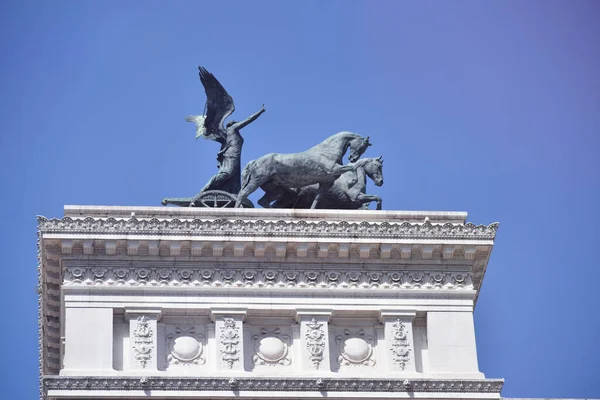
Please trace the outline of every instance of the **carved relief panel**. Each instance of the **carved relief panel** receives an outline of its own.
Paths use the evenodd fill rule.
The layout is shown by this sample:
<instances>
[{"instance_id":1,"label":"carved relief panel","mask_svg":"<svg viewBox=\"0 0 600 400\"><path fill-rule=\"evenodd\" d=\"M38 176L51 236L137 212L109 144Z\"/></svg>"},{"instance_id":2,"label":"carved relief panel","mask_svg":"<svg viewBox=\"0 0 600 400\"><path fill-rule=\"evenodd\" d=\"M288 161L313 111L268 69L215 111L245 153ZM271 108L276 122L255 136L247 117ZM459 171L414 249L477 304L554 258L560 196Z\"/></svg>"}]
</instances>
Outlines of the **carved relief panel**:
<instances>
[{"instance_id":1,"label":"carved relief panel","mask_svg":"<svg viewBox=\"0 0 600 400\"><path fill-rule=\"evenodd\" d=\"M126 369L132 369L149 371L156 371L159 363L157 358L158 350L157 342L158 332L157 320L160 315L158 312L141 312L126 310L126 316L129 321L129 348L127 352L129 353L129 361L126 365Z\"/></svg>"},{"instance_id":2,"label":"carved relief panel","mask_svg":"<svg viewBox=\"0 0 600 400\"><path fill-rule=\"evenodd\" d=\"M205 327L200 325L176 324L176 325L166 325L166 368L190 367L195 368L200 367L206 363L206 336Z\"/></svg>"},{"instance_id":3,"label":"carved relief panel","mask_svg":"<svg viewBox=\"0 0 600 400\"><path fill-rule=\"evenodd\" d=\"M133 329L132 346L134 353L134 359L136 366L142 369L149 367L149 364L155 356L156 352L154 344L155 342L156 332L150 320L147 316L143 315L136 318L134 327Z\"/></svg>"},{"instance_id":4,"label":"carved relief panel","mask_svg":"<svg viewBox=\"0 0 600 400\"><path fill-rule=\"evenodd\" d=\"M217 318L215 322L216 331L216 335L218 346L219 369L230 370L243 370L244 366L244 361L243 348L244 342L242 324L242 318L239 316L226 316Z\"/></svg>"},{"instance_id":5,"label":"carved relief panel","mask_svg":"<svg viewBox=\"0 0 600 400\"><path fill-rule=\"evenodd\" d=\"M290 327L280 327L268 326L262 327L259 326L251 328L252 352L252 362L255 367L267 366L268 367L275 367L288 366L292 363L290 350L291 342L291 336Z\"/></svg>"},{"instance_id":6,"label":"carved relief panel","mask_svg":"<svg viewBox=\"0 0 600 400\"><path fill-rule=\"evenodd\" d=\"M407 324L400 319L398 319L392 323L391 330L392 334L390 338L391 342L391 357L394 364L401 370L405 370L408 364L411 363L414 357L413 350L408 338L408 334Z\"/></svg>"},{"instance_id":7,"label":"carved relief panel","mask_svg":"<svg viewBox=\"0 0 600 400\"><path fill-rule=\"evenodd\" d=\"M413 337L413 320L416 313L410 312L398 313L388 312L382 314L382 321L384 325L385 347L385 351L388 368L400 372L416 372L415 351Z\"/></svg>"},{"instance_id":8,"label":"carved relief panel","mask_svg":"<svg viewBox=\"0 0 600 400\"><path fill-rule=\"evenodd\" d=\"M373 328L348 327L337 327L334 329L335 341L334 354L337 361L337 365L339 369L362 367L371 367L375 366L376 362L374 354L375 338L375 333Z\"/></svg>"}]
</instances>

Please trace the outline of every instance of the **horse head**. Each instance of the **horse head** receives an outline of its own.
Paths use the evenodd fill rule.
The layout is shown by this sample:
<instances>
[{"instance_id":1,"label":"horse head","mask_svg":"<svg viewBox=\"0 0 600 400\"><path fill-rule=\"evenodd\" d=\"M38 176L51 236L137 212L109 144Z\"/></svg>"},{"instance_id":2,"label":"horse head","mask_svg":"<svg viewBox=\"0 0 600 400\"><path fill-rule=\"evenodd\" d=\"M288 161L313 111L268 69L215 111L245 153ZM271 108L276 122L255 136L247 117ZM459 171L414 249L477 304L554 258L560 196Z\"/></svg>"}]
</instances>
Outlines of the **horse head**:
<instances>
[{"instance_id":1,"label":"horse head","mask_svg":"<svg viewBox=\"0 0 600 400\"><path fill-rule=\"evenodd\" d=\"M383 176L382 167L383 159L381 155L379 158L369 158L365 159L364 168L367 175L372 179L376 186L383 186Z\"/></svg>"},{"instance_id":2,"label":"horse head","mask_svg":"<svg viewBox=\"0 0 600 400\"><path fill-rule=\"evenodd\" d=\"M348 158L350 162L356 162L371 144L369 141L369 137L363 138L357 135L358 137L350 141L350 153Z\"/></svg>"}]
</instances>

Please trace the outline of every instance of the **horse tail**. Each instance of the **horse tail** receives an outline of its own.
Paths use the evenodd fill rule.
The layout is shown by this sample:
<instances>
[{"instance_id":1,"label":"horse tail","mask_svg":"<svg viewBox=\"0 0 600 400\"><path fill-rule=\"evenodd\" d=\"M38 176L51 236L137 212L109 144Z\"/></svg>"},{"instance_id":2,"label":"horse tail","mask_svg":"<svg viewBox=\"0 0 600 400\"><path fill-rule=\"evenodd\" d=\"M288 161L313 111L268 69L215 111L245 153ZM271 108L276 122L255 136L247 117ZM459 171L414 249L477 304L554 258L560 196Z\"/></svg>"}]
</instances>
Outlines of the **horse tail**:
<instances>
[{"instance_id":1,"label":"horse tail","mask_svg":"<svg viewBox=\"0 0 600 400\"><path fill-rule=\"evenodd\" d=\"M253 169L254 165L256 162L256 160L251 160L244 168L242 174L242 189L248 185L250 180L251 174L251 169Z\"/></svg>"}]
</instances>

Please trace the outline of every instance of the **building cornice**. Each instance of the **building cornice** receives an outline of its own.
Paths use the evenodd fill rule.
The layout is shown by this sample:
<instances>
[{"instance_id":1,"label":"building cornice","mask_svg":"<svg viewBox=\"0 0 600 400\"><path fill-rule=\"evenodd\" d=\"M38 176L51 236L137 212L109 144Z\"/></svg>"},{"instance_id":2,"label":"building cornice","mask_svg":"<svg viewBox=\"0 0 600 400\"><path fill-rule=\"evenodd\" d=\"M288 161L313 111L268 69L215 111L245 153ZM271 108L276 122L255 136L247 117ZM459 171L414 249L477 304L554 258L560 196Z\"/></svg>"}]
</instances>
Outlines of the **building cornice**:
<instances>
[{"instance_id":1,"label":"building cornice","mask_svg":"<svg viewBox=\"0 0 600 400\"><path fill-rule=\"evenodd\" d=\"M428 221L421 223L399 222L381 222L313 221L300 220L296 221L279 220L275 221L256 220L222 219L207 220L201 219L163 219L153 218L149 219L127 218L95 218L91 217L79 218L66 217L49 219L39 216L38 221L40 231L44 234L48 233L109 235L122 234L155 235L168 236L172 235L181 236L255 237L268 238L279 237L296 238L383 239L430 239L484 241L493 241L499 224L477 225L471 223L461 224L447 223L435 224Z\"/></svg>"}]
</instances>

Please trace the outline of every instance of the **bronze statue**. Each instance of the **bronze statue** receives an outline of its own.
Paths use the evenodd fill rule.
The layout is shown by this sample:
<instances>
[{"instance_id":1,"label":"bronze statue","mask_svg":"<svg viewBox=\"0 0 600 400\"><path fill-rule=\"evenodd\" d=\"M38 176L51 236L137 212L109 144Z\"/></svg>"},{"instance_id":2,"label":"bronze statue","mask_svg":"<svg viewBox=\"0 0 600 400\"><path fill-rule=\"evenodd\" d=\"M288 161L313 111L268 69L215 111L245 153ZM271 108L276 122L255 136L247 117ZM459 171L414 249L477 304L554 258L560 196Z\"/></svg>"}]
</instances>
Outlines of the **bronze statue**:
<instances>
[{"instance_id":1,"label":"bronze statue","mask_svg":"<svg viewBox=\"0 0 600 400\"><path fill-rule=\"evenodd\" d=\"M185 119L189 122L195 122L197 130L196 138L202 136L207 139L216 141L221 144L221 148L217 155L219 171L216 175L212 177L190 204L190 206L194 206L197 199L207 190L219 190L237 195L241 187L240 177L241 165L241 153L244 140L240 134L240 130L255 120L266 111L263 104L261 110L241 122L230 121L223 127L225 121L235 110L233 99L215 77L203 67L199 67L199 75L207 96L206 109L206 116L190 116Z\"/></svg>"},{"instance_id":2,"label":"bronze statue","mask_svg":"<svg viewBox=\"0 0 600 400\"><path fill-rule=\"evenodd\" d=\"M370 144L369 139L351 132L339 132L304 152L289 154L271 153L249 162L241 175L241 153L244 140L239 131L258 118L265 110L264 106L257 112L241 122L225 121L235 110L233 99L215 77L203 67L199 67L199 76L206 93L205 115L187 116L186 121L196 123L196 140L199 136L222 144L217 156L219 172L213 176L194 198L167 198L162 201L163 205L172 204L181 206L212 207L254 207L248 196L260 187L266 192L258 202L262 207L321 208L343 208L356 209L372 201L377 201L377 209L381 209L381 197L366 194L366 175L374 180L377 187L383 183L381 158L358 160ZM349 164L343 165L342 159L349 149Z\"/></svg>"},{"instance_id":3,"label":"bronze statue","mask_svg":"<svg viewBox=\"0 0 600 400\"><path fill-rule=\"evenodd\" d=\"M205 89L206 96L205 115L197 115L187 116L186 121L196 123L196 140L200 137L220 143L221 147L217 157L219 172L213 176L194 198L169 198L163 200L163 204L189 205L191 207L198 205L207 206L206 199L208 192L212 194L210 204L214 198L214 203L221 207L232 205L241 187L241 154L244 140L240 133L241 129L257 119L266 110L264 106L257 112L241 122L230 121L225 124L225 120L234 112L235 108L233 99L213 74L202 67L198 67L200 80ZM196 204L201 198L205 198L201 204Z\"/></svg>"}]
</instances>

